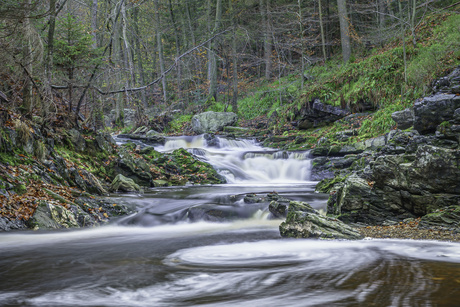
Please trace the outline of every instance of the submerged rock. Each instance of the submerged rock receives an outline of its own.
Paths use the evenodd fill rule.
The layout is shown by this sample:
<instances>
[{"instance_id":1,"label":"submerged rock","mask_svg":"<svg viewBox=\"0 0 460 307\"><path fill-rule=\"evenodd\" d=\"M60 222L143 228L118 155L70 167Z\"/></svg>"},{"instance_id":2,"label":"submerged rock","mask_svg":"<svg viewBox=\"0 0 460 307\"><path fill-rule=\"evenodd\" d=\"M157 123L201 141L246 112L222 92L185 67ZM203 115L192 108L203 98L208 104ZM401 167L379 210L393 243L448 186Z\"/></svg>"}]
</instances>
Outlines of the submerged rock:
<instances>
[{"instance_id":1,"label":"submerged rock","mask_svg":"<svg viewBox=\"0 0 460 307\"><path fill-rule=\"evenodd\" d=\"M308 204L307 203L291 201L289 205L286 221L279 226L281 236L285 237L300 238L338 239L358 239L362 238L359 232L350 226L337 219L321 215Z\"/></svg>"}]
</instances>

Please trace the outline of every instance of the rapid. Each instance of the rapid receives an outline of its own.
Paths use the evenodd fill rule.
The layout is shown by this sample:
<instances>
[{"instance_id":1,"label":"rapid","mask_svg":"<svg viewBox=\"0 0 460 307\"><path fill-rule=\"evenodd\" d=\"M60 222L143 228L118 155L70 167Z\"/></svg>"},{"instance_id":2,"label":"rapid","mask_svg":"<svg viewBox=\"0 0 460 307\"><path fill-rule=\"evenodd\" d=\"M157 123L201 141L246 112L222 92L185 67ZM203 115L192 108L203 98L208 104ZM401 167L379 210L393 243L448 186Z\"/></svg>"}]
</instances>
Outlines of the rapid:
<instances>
[{"instance_id":1,"label":"rapid","mask_svg":"<svg viewBox=\"0 0 460 307\"><path fill-rule=\"evenodd\" d=\"M217 138L207 139L203 136L189 137L170 137L164 146L154 147L159 151L167 152L179 148L185 148L202 160L212 164L229 183L218 185L193 185L146 189L144 194L112 194L113 200L136 208L137 213L119 219L103 227L61 231L24 231L0 235L0 306L458 306L460 295L460 244L447 242L395 240L327 241L303 239L285 239L280 237L278 227L281 221L272 217L268 210L268 202L244 203L244 196L250 193L263 194L274 192L287 198L309 202L315 209L325 210L328 195L314 193L316 182L310 181L308 152L289 152L263 148L254 140Z\"/></svg>"}]
</instances>

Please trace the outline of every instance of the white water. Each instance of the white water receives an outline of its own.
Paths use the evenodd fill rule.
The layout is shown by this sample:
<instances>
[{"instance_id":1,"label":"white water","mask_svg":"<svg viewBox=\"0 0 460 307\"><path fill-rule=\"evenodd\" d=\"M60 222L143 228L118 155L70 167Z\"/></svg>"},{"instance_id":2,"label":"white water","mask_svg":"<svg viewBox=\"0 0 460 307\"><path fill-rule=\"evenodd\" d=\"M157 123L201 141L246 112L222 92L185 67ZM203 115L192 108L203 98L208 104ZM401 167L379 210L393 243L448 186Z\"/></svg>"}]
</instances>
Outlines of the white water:
<instances>
[{"instance_id":1,"label":"white water","mask_svg":"<svg viewBox=\"0 0 460 307\"><path fill-rule=\"evenodd\" d=\"M269 150L260 146L256 141L245 139L229 139L217 137L216 144L209 146L203 135L193 137L182 137L168 138L164 146L155 147L155 149L161 152L169 152L179 148L186 148L200 159L209 163L215 167L221 175L225 177L228 183L267 184L277 184L300 183L307 182L310 178L310 161L308 158L308 152L292 152Z\"/></svg>"},{"instance_id":2,"label":"white water","mask_svg":"<svg viewBox=\"0 0 460 307\"><path fill-rule=\"evenodd\" d=\"M122 201L137 207L138 213L122 218L115 224L102 227L79 230L47 232L23 232L0 235L0 306L10 307L37 306L95 306L246 306L250 307L285 306L459 306L460 288L460 244L428 241L377 240L347 241L292 240L280 238L278 227L281 220L269 219L268 203L245 204L243 198L246 193L264 194L275 189L281 196L310 203L315 209L324 208L328 196L314 193L315 182L308 182L309 163L306 153L280 152L262 148L251 140L227 140L220 138L218 145L210 148L202 137L171 138L164 146L155 148L162 151L171 151L181 145L216 166L233 184L206 186L191 186L147 189L144 195L118 195L115 202Z\"/></svg>"}]
</instances>

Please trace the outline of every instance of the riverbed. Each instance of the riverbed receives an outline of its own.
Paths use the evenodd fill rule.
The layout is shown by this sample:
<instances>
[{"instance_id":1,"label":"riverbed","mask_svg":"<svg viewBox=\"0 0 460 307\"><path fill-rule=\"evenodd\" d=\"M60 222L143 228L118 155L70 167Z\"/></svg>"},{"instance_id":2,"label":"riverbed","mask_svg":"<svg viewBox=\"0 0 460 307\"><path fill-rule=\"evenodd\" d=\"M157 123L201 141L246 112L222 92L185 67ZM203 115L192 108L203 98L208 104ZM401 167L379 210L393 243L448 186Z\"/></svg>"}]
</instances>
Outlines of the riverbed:
<instances>
[{"instance_id":1,"label":"riverbed","mask_svg":"<svg viewBox=\"0 0 460 307\"><path fill-rule=\"evenodd\" d=\"M460 295L460 243L401 240L326 241L303 239L281 239L278 229L281 220L274 218L268 210L268 200L250 204L243 199L248 194L265 195L271 192L293 200L306 201L318 210L325 210L327 195L314 193L316 182L309 181L309 161L307 152L285 152L262 148L254 141L219 138L211 147L203 137L170 138L165 145L156 147L159 151L169 151L182 146L215 166L228 183L222 185L170 187L147 189L144 194L112 195L114 202L121 202L137 209L137 213L119 219L104 227L61 231L25 231L0 235L0 306L458 306Z\"/></svg>"}]
</instances>

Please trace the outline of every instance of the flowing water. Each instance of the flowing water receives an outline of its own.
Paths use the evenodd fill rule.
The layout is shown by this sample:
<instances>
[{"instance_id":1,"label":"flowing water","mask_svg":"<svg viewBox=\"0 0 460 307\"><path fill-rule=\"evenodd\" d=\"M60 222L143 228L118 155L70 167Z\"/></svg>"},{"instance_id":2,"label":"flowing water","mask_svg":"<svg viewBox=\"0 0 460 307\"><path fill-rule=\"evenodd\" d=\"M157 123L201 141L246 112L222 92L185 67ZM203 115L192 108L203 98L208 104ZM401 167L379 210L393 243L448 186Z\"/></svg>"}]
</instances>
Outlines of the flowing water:
<instances>
[{"instance_id":1,"label":"flowing water","mask_svg":"<svg viewBox=\"0 0 460 307\"><path fill-rule=\"evenodd\" d=\"M116 200L138 208L138 213L122 218L108 226L90 229L46 232L19 232L0 235L0 306L460 306L460 244L428 241L379 240L345 241L293 240L280 238L278 230L280 221L272 218L267 209L268 203L245 204L243 198L246 193L265 193L274 191L291 199L306 201L319 210L324 208L328 196L314 193L315 182L309 182L309 162L307 153L292 153L267 150L248 140L228 140L220 138L210 146L203 137L173 138L156 150L169 151L179 147L187 148L201 159L214 165L229 183L224 185L175 187L150 189L141 195L113 195Z\"/></svg>"}]
</instances>

